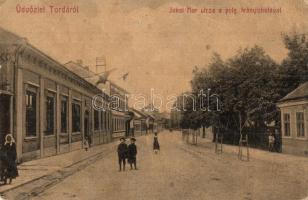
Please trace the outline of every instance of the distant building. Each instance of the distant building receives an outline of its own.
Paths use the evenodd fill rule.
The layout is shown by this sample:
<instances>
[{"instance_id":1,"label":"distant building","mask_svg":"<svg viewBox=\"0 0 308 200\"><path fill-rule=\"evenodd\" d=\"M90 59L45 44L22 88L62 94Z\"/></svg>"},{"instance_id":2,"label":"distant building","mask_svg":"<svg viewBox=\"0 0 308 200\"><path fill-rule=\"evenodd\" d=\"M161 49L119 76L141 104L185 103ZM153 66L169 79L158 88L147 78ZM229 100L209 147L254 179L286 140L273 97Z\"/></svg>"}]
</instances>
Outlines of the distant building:
<instances>
[{"instance_id":1,"label":"distant building","mask_svg":"<svg viewBox=\"0 0 308 200\"><path fill-rule=\"evenodd\" d=\"M147 115L141 111L131 108L130 107L130 111L134 113L133 120L133 124L135 135L139 133L139 135L146 134L147 129L146 124L147 119Z\"/></svg>"},{"instance_id":2,"label":"distant building","mask_svg":"<svg viewBox=\"0 0 308 200\"><path fill-rule=\"evenodd\" d=\"M153 113L153 114L155 117L157 124L157 131L163 131L161 130L166 129L170 128L171 121L170 120L170 113L166 112L162 112L158 113Z\"/></svg>"},{"instance_id":3,"label":"distant building","mask_svg":"<svg viewBox=\"0 0 308 200\"><path fill-rule=\"evenodd\" d=\"M162 130L170 127L171 123L170 117L170 113L166 112L159 112L159 109L155 108L156 107L152 104L150 104L148 105L142 109L142 112L147 114L149 117L149 130L152 131L162 131Z\"/></svg>"},{"instance_id":4,"label":"distant building","mask_svg":"<svg viewBox=\"0 0 308 200\"><path fill-rule=\"evenodd\" d=\"M155 104L150 103L149 105L145 106L142 110L143 112L150 113L158 113L159 111L160 110L153 105Z\"/></svg>"},{"instance_id":5,"label":"distant building","mask_svg":"<svg viewBox=\"0 0 308 200\"><path fill-rule=\"evenodd\" d=\"M308 111L308 82L306 82L287 95L279 101L277 105L281 111L281 121L282 143L282 152L300 155L308 155Z\"/></svg>"}]
</instances>

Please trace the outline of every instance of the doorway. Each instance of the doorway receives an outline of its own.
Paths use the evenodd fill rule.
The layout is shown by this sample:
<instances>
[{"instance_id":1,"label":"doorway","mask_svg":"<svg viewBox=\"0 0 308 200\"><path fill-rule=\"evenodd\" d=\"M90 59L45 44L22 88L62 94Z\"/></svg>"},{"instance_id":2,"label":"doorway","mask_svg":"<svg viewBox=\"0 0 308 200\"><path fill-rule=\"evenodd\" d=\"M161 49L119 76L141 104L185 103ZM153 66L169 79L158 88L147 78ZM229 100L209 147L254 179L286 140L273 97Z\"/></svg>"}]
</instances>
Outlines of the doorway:
<instances>
[{"instance_id":1,"label":"doorway","mask_svg":"<svg viewBox=\"0 0 308 200\"><path fill-rule=\"evenodd\" d=\"M93 143L92 142L89 129L90 128L89 125L89 111L85 111L84 122L84 138L88 140L89 144Z\"/></svg>"},{"instance_id":2,"label":"doorway","mask_svg":"<svg viewBox=\"0 0 308 200\"><path fill-rule=\"evenodd\" d=\"M1 147L3 143L4 145L5 136L10 133L11 120L10 111L10 103L11 97L10 95L0 94L0 114L1 112L0 119L0 145Z\"/></svg>"}]
</instances>

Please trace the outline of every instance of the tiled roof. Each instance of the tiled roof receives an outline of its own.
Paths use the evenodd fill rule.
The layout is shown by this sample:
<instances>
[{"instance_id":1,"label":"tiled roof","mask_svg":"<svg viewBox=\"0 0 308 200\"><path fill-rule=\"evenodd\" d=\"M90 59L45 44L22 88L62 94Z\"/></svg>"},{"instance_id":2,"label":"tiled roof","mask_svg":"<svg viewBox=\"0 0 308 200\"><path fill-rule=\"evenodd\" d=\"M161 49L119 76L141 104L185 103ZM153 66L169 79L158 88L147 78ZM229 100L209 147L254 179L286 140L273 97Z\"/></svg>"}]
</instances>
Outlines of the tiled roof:
<instances>
[{"instance_id":1,"label":"tiled roof","mask_svg":"<svg viewBox=\"0 0 308 200\"><path fill-rule=\"evenodd\" d=\"M7 43L10 44L15 43L23 39L26 40L25 38L20 37L17 35L11 32L6 30L1 27L0 28L0 41L3 45L3 43Z\"/></svg>"},{"instance_id":2,"label":"tiled roof","mask_svg":"<svg viewBox=\"0 0 308 200\"><path fill-rule=\"evenodd\" d=\"M94 72L93 72L88 69L87 69L81 65L72 61L69 62L63 65L71 71L75 73L81 77L83 78L90 83L94 85L96 85L97 79L98 81L98 76L96 76Z\"/></svg>"},{"instance_id":3,"label":"tiled roof","mask_svg":"<svg viewBox=\"0 0 308 200\"><path fill-rule=\"evenodd\" d=\"M280 102L295 100L308 99L308 82L306 82L302 84L294 90L281 99Z\"/></svg>"}]
</instances>

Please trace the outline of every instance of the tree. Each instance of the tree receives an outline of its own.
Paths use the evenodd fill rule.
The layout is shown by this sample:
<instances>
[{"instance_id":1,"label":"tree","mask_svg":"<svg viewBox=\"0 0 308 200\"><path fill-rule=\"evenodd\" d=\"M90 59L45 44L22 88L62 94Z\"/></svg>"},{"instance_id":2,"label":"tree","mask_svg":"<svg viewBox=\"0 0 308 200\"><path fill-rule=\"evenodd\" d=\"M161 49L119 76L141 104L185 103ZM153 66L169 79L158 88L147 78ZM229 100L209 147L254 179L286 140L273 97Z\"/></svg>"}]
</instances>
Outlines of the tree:
<instances>
[{"instance_id":1,"label":"tree","mask_svg":"<svg viewBox=\"0 0 308 200\"><path fill-rule=\"evenodd\" d=\"M283 61L279 73L280 89L280 96L284 96L293 90L297 87L302 83L308 81L308 40L306 34L298 34L294 33L289 35L285 34L283 36L283 41L285 46L288 50L288 55Z\"/></svg>"},{"instance_id":2,"label":"tree","mask_svg":"<svg viewBox=\"0 0 308 200\"><path fill-rule=\"evenodd\" d=\"M288 55L279 66L261 47L257 46L238 50L236 55L224 61L216 52L210 62L206 67L202 68L195 67L193 71L193 78L191 82L193 96L197 96L201 90L206 91L210 88L212 93L218 94L221 106L221 110L217 110L205 111L200 109L201 102L198 97L196 112L192 108L192 102L186 102L188 110L183 112L182 125L191 128L212 126L217 130L221 131L230 135L229 139L235 141L235 134L238 134L240 125L239 118L256 132L264 131L267 123L274 121L278 124L280 119L278 110L276 104L280 99L293 90L300 84L308 81L308 40L305 35L294 34L292 35L283 35L283 41L287 49L289 50Z\"/></svg>"},{"instance_id":3,"label":"tree","mask_svg":"<svg viewBox=\"0 0 308 200\"><path fill-rule=\"evenodd\" d=\"M211 88L211 94L218 94L221 107L221 110L213 109L207 111L200 110L200 104L203 102L197 101L197 111L193 111L189 109L184 113L183 124L196 127L207 126L213 126L216 131L224 132L230 135L229 139L234 143L234 135L239 132L239 115L241 115L242 121L246 121L249 117L249 122L257 128L264 128L266 121L269 122L277 119L277 110L275 104L280 97L277 93L277 85L275 76L277 76L278 65L267 55L261 47L256 46L250 49L239 50L236 55L224 62L216 52L213 56L207 68L195 68L193 72L193 78L191 82L192 86L192 92L196 97L201 90L206 91ZM188 109L192 106L188 102ZM214 108L216 105L209 105Z\"/></svg>"}]
</instances>

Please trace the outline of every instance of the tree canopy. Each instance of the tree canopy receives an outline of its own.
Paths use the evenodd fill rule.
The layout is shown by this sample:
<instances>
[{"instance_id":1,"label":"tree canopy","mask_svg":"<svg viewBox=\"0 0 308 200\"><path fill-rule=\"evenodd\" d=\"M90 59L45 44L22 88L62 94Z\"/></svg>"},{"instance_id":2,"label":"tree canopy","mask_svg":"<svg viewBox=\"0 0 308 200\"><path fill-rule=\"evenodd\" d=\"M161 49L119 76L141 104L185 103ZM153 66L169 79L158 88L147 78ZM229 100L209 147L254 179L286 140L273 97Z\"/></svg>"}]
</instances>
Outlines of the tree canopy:
<instances>
[{"instance_id":1,"label":"tree canopy","mask_svg":"<svg viewBox=\"0 0 308 200\"><path fill-rule=\"evenodd\" d=\"M273 122L279 123L279 112L276 106L277 101L303 83L308 81L308 40L305 35L292 34L294 35L283 35L283 42L288 50L288 54L281 64L276 63L260 46L255 46L251 48L239 49L234 56L224 61L218 53L214 53L211 60L208 65L202 68L196 67L193 70L193 79L191 80L192 94L198 100L195 102L197 110L193 110L193 101L186 101L186 110L183 111L182 126L188 128L197 128L203 126L212 126L217 127L222 130L230 130L237 131L239 128L239 115L243 121L247 121L251 127L257 129L264 128L267 123ZM200 109L200 105L204 103L198 97L201 91L208 91L210 88L211 94L216 94L219 98L220 110L214 109L205 111ZM211 102L207 102L210 107L214 108L215 105Z\"/></svg>"}]
</instances>

